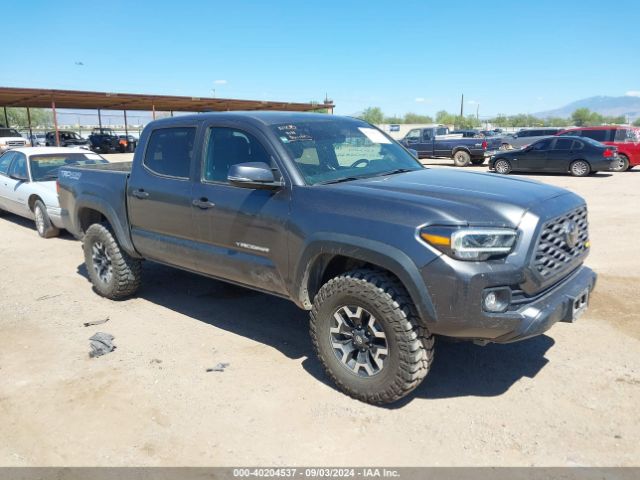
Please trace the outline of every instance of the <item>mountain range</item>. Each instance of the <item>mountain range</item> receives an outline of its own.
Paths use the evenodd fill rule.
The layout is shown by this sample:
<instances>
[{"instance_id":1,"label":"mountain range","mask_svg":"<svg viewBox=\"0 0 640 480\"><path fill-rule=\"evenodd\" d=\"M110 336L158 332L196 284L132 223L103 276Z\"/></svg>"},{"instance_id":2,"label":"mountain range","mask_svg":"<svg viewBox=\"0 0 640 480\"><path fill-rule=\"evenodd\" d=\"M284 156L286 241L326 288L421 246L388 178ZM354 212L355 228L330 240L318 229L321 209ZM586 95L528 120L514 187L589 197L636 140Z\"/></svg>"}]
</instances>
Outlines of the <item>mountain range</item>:
<instances>
[{"instance_id":1,"label":"mountain range","mask_svg":"<svg viewBox=\"0 0 640 480\"><path fill-rule=\"evenodd\" d=\"M575 101L556 109L534 113L533 115L540 118L558 117L567 118L578 108L586 108L605 116L617 116L622 115L627 117L631 122L640 117L640 96L635 96L628 95L619 97L605 96L595 96Z\"/></svg>"}]
</instances>

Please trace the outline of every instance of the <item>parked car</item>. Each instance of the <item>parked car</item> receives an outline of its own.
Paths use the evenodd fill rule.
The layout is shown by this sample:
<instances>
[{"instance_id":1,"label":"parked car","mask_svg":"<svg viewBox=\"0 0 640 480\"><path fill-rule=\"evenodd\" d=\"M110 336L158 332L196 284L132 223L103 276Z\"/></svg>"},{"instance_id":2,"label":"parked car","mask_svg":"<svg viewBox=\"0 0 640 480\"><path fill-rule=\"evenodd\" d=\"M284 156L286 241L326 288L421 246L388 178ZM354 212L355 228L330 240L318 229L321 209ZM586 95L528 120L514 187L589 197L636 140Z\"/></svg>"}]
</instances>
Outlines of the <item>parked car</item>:
<instances>
[{"instance_id":1,"label":"parked car","mask_svg":"<svg viewBox=\"0 0 640 480\"><path fill-rule=\"evenodd\" d=\"M130 152L134 152L136 148L138 140L132 135L119 135L119 150L121 153Z\"/></svg>"},{"instance_id":2,"label":"parked car","mask_svg":"<svg viewBox=\"0 0 640 480\"><path fill-rule=\"evenodd\" d=\"M58 131L59 145L61 147L69 147L82 148L88 150L90 149L90 142L75 132L71 131L62 130ZM46 133L46 146L56 146L56 131L50 131Z\"/></svg>"},{"instance_id":3,"label":"parked car","mask_svg":"<svg viewBox=\"0 0 640 480\"><path fill-rule=\"evenodd\" d=\"M108 163L103 158L93 152L83 152L75 148L29 147L10 150L0 156L0 213L6 211L35 220L36 228L39 235L44 238L56 236L63 227L56 189L56 182L59 167L66 165L86 165Z\"/></svg>"},{"instance_id":4,"label":"parked car","mask_svg":"<svg viewBox=\"0 0 640 480\"><path fill-rule=\"evenodd\" d=\"M35 133L30 135L28 132L22 135L24 136L22 137L26 138L28 143L35 147L38 146L46 146L46 135L43 133Z\"/></svg>"},{"instance_id":5,"label":"parked car","mask_svg":"<svg viewBox=\"0 0 640 480\"><path fill-rule=\"evenodd\" d=\"M94 128L89 137L90 149L97 152L105 153L120 152L120 138L111 128Z\"/></svg>"},{"instance_id":6,"label":"parked car","mask_svg":"<svg viewBox=\"0 0 640 480\"><path fill-rule=\"evenodd\" d=\"M432 158L439 157L452 158L456 166L464 167L470 164L477 165L481 165L490 154L488 150L488 143L485 139L479 138L447 138L450 134L448 128L443 126L433 126L435 127L417 128L410 130L400 142L406 147L418 151L418 158Z\"/></svg>"},{"instance_id":7,"label":"parked car","mask_svg":"<svg viewBox=\"0 0 640 480\"><path fill-rule=\"evenodd\" d=\"M539 140L528 146L518 150L504 151L492 156L489 162L489 169L502 174L507 174L513 172L546 172L569 173L574 176L586 176L594 172L611 170L617 162L617 152L616 147L604 145L591 139L572 136L564 137L550 137Z\"/></svg>"},{"instance_id":8,"label":"parked car","mask_svg":"<svg viewBox=\"0 0 640 480\"><path fill-rule=\"evenodd\" d=\"M564 128L548 127L542 128L529 128L523 129L515 133L502 136L501 141L501 145L502 149L520 148L531 144L536 141L546 137L554 135L562 131Z\"/></svg>"},{"instance_id":9,"label":"parked car","mask_svg":"<svg viewBox=\"0 0 640 480\"><path fill-rule=\"evenodd\" d=\"M628 170L640 164L640 128L627 126L616 126L604 126L584 127L568 129L561 132L557 135L564 135L579 136L593 139L604 144L617 147L618 153L617 162L614 166L613 170L618 172Z\"/></svg>"},{"instance_id":10,"label":"parked car","mask_svg":"<svg viewBox=\"0 0 640 480\"><path fill-rule=\"evenodd\" d=\"M311 312L310 334L321 364L339 389L356 398L374 404L399 400L418 386L430 369L435 334L480 342L508 343L540 334L559 321L572 322L584 311L597 276L583 263L590 249L585 200L564 189L527 180L445 169L426 169L391 137L362 120L323 114L280 112L223 112L154 120L144 129L132 163L60 168L59 197L66 228L82 240L88 275L97 293L113 300L134 295L142 281L141 261L147 259L283 297Z\"/></svg>"},{"instance_id":11,"label":"parked car","mask_svg":"<svg viewBox=\"0 0 640 480\"><path fill-rule=\"evenodd\" d=\"M27 139L23 138L18 131L12 128L0 127L0 154L8 150L21 147L30 146Z\"/></svg>"}]
</instances>

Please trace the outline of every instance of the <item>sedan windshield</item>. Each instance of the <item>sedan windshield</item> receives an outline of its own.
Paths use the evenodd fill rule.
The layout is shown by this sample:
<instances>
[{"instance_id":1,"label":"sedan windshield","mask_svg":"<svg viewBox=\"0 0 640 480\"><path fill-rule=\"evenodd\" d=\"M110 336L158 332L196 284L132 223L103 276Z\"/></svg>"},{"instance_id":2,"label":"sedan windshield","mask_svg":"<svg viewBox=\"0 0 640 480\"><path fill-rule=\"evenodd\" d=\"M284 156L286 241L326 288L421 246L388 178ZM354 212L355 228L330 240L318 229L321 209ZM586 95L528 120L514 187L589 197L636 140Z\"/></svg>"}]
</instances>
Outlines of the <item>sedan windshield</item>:
<instances>
[{"instance_id":1,"label":"sedan windshield","mask_svg":"<svg viewBox=\"0 0 640 480\"><path fill-rule=\"evenodd\" d=\"M364 122L355 119L339 118L328 116L327 120L316 120L273 125L272 129L279 140L287 150L308 185L342 182L382 175L423 169L422 165L402 147L383 133Z\"/></svg>"},{"instance_id":2,"label":"sedan windshield","mask_svg":"<svg viewBox=\"0 0 640 480\"><path fill-rule=\"evenodd\" d=\"M72 153L59 154L61 153L51 154L34 155L29 158L32 179L36 182L39 181L48 181L55 180L58 176L59 167L73 165L80 165L103 164L108 162L98 154L92 153Z\"/></svg>"}]
</instances>

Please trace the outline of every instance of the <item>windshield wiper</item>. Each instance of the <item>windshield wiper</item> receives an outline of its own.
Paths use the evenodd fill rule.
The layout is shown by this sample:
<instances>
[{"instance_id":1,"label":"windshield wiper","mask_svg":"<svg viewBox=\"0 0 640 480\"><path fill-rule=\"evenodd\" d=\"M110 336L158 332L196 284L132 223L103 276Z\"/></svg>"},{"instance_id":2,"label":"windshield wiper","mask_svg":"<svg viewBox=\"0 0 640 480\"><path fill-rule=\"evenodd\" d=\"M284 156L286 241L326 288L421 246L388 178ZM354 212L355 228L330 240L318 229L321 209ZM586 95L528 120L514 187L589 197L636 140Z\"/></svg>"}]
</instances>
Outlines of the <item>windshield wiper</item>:
<instances>
[{"instance_id":1,"label":"windshield wiper","mask_svg":"<svg viewBox=\"0 0 640 480\"><path fill-rule=\"evenodd\" d=\"M410 172L414 171L418 171L415 169L414 169L401 168L390 171L381 173L375 176L385 176L397 174Z\"/></svg>"},{"instance_id":2,"label":"windshield wiper","mask_svg":"<svg viewBox=\"0 0 640 480\"><path fill-rule=\"evenodd\" d=\"M344 177L340 178L316 183L318 185L322 185L338 183L346 182L351 181L358 180L365 177Z\"/></svg>"}]
</instances>

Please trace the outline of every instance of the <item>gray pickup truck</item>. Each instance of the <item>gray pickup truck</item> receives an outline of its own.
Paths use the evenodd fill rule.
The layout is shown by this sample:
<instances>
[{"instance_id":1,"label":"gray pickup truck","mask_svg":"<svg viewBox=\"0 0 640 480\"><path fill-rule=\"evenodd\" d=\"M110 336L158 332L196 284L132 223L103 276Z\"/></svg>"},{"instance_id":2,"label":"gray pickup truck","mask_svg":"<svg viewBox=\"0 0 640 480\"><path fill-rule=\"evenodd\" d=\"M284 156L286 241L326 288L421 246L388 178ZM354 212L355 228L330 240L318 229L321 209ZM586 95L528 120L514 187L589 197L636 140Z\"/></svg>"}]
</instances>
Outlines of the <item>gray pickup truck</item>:
<instances>
[{"instance_id":1,"label":"gray pickup truck","mask_svg":"<svg viewBox=\"0 0 640 480\"><path fill-rule=\"evenodd\" d=\"M328 375L343 392L369 403L388 403L400 399L416 388L427 374L433 359L435 335L475 341L505 343L540 335L556 322L573 322L585 309L597 276L583 263L589 251L586 202L570 191L526 180L480 173L424 168L407 150L378 129L361 120L328 115L279 112L229 112L176 117L151 122L143 132L132 163L60 168L58 187L65 227L83 241L84 260L96 292L110 299L120 299L135 294L140 285L144 258L286 298L310 312L310 334L317 354Z\"/></svg>"},{"instance_id":2,"label":"gray pickup truck","mask_svg":"<svg viewBox=\"0 0 640 480\"><path fill-rule=\"evenodd\" d=\"M452 139L449 135L456 135L450 133L447 127L441 125L432 127L416 128L411 130L399 141L404 146L418 152L418 158L452 158L455 166L465 167L471 164L476 165L482 165L487 157L488 158L500 148L500 144L493 139L479 138L472 138L461 136Z\"/></svg>"}]
</instances>

